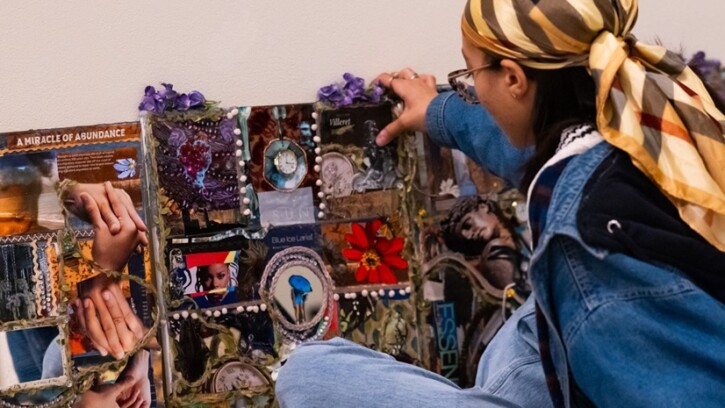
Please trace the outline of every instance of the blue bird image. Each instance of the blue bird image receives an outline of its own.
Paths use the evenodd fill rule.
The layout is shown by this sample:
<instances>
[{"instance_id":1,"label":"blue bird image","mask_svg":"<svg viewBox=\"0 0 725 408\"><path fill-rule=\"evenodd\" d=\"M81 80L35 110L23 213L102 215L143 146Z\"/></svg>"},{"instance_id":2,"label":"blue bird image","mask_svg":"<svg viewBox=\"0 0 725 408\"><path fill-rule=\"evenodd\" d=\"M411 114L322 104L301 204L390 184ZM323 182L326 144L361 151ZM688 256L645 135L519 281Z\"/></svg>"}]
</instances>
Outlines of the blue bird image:
<instances>
[{"instance_id":1,"label":"blue bird image","mask_svg":"<svg viewBox=\"0 0 725 408\"><path fill-rule=\"evenodd\" d=\"M304 304L306 299L307 294L312 292L312 288L308 279L299 275L291 275L289 279L289 283L291 287L291 296L295 310L295 319L297 323L303 323L305 320Z\"/></svg>"}]
</instances>

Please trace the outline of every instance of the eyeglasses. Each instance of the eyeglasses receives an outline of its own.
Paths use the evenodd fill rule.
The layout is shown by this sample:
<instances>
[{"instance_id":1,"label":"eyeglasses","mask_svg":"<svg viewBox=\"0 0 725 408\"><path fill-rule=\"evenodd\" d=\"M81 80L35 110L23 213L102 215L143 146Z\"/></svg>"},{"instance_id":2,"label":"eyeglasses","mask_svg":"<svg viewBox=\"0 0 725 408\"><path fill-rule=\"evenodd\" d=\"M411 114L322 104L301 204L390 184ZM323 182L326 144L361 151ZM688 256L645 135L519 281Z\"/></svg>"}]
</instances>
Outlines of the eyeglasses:
<instances>
[{"instance_id":1,"label":"eyeglasses","mask_svg":"<svg viewBox=\"0 0 725 408\"><path fill-rule=\"evenodd\" d=\"M477 104L481 102L479 102L475 92L474 83L474 73L484 69L490 68L494 64L488 64L472 69L459 69L448 74L448 81L451 86L466 103Z\"/></svg>"}]
</instances>

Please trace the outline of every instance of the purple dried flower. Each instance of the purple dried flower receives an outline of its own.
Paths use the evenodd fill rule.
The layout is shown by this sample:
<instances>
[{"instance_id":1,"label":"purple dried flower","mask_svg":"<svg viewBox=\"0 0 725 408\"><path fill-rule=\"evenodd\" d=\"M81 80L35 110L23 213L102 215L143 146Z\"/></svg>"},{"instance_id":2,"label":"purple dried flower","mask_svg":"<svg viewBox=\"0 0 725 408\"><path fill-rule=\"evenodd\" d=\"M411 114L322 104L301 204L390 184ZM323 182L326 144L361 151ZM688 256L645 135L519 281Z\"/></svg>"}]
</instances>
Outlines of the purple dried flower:
<instances>
[{"instance_id":1,"label":"purple dried flower","mask_svg":"<svg viewBox=\"0 0 725 408\"><path fill-rule=\"evenodd\" d=\"M173 85L172 84L162 83L163 87L164 85L164 90L162 90L158 92L159 96L163 98L165 100L173 103L174 102L177 96L177 91L176 93L173 89Z\"/></svg>"},{"instance_id":2,"label":"purple dried flower","mask_svg":"<svg viewBox=\"0 0 725 408\"><path fill-rule=\"evenodd\" d=\"M716 59L707 59L704 51L699 51L693 55L688 64L712 90L717 95L713 95L725 102L725 79L723 76L723 69L721 65L721 61Z\"/></svg>"},{"instance_id":3,"label":"purple dried flower","mask_svg":"<svg viewBox=\"0 0 725 408\"><path fill-rule=\"evenodd\" d=\"M339 84L332 84L321 88L318 92L318 99L323 102L329 103L335 106L345 106L350 104L351 98L344 92Z\"/></svg>"},{"instance_id":4,"label":"purple dried flower","mask_svg":"<svg viewBox=\"0 0 725 408\"><path fill-rule=\"evenodd\" d=\"M372 82L361 99L366 102L375 103L379 103L385 90L377 80Z\"/></svg>"},{"instance_id":5,"label":"purple dried flower","mask_svg":"<svg viewBox=\"0 0 725 408\"><path fill-rule=\"evenodd\" d=\"M330 84L332 85L325 86L319 89L318 92L318 97L320 100L324 100L328 99L334 94L339 92L339 86L336 84Z\"/></svg>"},{"instance_id":6,"label":"purple dried flower","mask_svg":"<svg viewBox=\"0 0 725 408\"><path fill-rule=\"evenodd\" d=\"M349 73L345 73L343 76L346 82L343 88L345 94L354 100L363 96L364 92L365 81L361 78L353 75Z\"/></svg>"},{"instance_id":7,"label":"purple dried flower","mask_svg":"<svg viewBox=\"0 0 725 408\"><path fill-rule=\"evenodd\" d=\"M361 98L364 94L364 89L361 87L353 86L345 88L344 90L344 94L354 100L355 99Z\"/></svg>"},{"instance_id":8,"label":"purple dried flower","mask_svg":"<svg viewBox=\"0 0 725 408\"><path fill-rule=\"evenodd\" d=\"M197 91L191 91L193 92L189 93L190 108L202 107L206 101L204 95Z\"/></svg>"},{"instance_id":9,"label":"purple dried flower","mask_svg":"<svg viewBox=\"0 0 725 408\"><path fill-rule=\"evenodd\" d=\"M693 69L704 79L708 79L714 75L720 75L721 67L721 63L719 60L711 59L707 59L703 51L700 51L693 55L692 59L687 64Z\"/></svg>"},{"instance_id":10,"label":"purple dried flower","mask_svg":"<svg viewBox=\"0 0 725 408\"><path fill-rule=\"evenodd\" d=\"M329 103L336 107L347 106L360 102L379 103L384 92L383 88L378 81L374 81L366 90L365 80L350 73L343 73L344 83L335 83L321 88L318 92L318 100L322 102Z\"/></svg>"},{"instance_id":11,"label":"purple dried flower","mask_svg":"<svg viewBox=\"0 0 725 408\"><path fill-rule=\"evenodd\" d=\"M353 97L352 97L346 93L345 95L344 93L341 101L337 103L337 106L347 106L352 105L354 100Z\"/></svg>"},{"instance_id":12,"label":"purple dried flower","mask_svg":"<svg viewBox=\"0 0 725 408\"><path fill-rule=\"evenodd\" d=\"M157 112L156 103L156 102L153 97L154 96L146 96L142 101L139 106L138 108L140 111Z\"/></svg>"},{"instance_id":13,"label":"purple dried flower","mask_svg":"<svg viewBox=\"0 0 725 408\"><path fill-rule=\"evenodd\" d=\"M697 70L702 76L706 77L716 72L720 72L721 62L716 59L707 59L704 51L700 51L694 54L692 58L688 63L689 66Z\"/></svg>"},{"instance_id":14,"label":"purple dried flower","mask_svg":"<svg viewBox=\"0 0 725 408\"><path fill-rule=\"evenodd\" d=\"M343 78L346 82L344 87L345 89L354 88L360 88L360 89L364 88L365 83L364 79L361 78L349 73L345 73L344 75L343 73Z\"/></svg>"},{"instance_id":15,"label":"purple dried flower","mask_svg":"<svg viewBox=\"0 0 725 408\"><path fill-rule=\"evenodd\" d=\"M151 112L157 114L162 114L169 110L174 110L184 112L192 108L205 108L206 98L199 91L193 91L188 94L180 94L173 90L173 84L162 83L163 89L158 91L152 86L147 86L144 90L144 97L142 101L139 105L139 110Z\"/></svg>"},{"instance_id":16,"label":"purple dried flower","mask_svg":"<svg viewBox=\"0 0 725 408\"><path fill-rule=\"evenodd\" d=\"M141 102L139 106L139 111L146 111L158 114L164 113L167 107L166 101L159 91L158 93L153 86L147 86L144 90L144 97Z\"/></svg>"},{"instance_id":17,"label":"purple dried flower","mask_svg":"<svg viewBox=\"0 0 725 408\"><path fill-rule=\"evenodd\" d=\"M179 94L176 98L173 105L173 109L177 110L178 111L186 111L189 109L190 105L190 99L188 95L186 94Z\"/></svg>"}]
</instances>

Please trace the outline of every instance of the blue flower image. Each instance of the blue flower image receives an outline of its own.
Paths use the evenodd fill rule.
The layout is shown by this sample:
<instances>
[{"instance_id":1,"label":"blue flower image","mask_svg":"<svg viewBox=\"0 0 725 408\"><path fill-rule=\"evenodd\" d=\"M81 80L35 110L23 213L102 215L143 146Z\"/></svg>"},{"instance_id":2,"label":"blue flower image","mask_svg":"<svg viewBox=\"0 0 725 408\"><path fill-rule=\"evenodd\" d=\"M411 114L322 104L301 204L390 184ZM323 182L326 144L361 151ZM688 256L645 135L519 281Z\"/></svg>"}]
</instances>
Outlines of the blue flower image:
<instances>
[{"instance_id":1,"label":"blue flower image","mask_svg":"<svg viewBox=\"0 0 725 408\"><path fill-rule=\"evenodd\" d=\"M123 179L135 176L136 170L136 161L130 158L126 158L124 159L118 159L113 166L116 171L117 171L119 179Z\"/></svg>"},{"instance_id":2,"label":"blue flower image","mask_svg":"<svg viewBox=\"0 0 725 408\"><path fill-rule=\"evenodd\" d=\"M295 310L295 319L297 323L301 323L305 321L304 305L307 294L312 293L312 287L308 279L299 275L291 275L289 279L289 283L291 287L291 295Z\"/></svg>"}]
</instances>

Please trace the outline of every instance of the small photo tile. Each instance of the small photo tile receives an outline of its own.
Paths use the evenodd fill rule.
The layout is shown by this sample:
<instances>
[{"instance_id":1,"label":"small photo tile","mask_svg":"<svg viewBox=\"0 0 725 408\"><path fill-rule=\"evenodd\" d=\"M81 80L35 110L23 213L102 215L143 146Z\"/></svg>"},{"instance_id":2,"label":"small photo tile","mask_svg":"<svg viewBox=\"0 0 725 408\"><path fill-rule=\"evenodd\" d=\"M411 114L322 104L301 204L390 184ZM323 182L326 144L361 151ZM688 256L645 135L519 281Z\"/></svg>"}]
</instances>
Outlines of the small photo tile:
<instances>
[{"instance_id":1,"label":"small photo tile","mask_svg":"<svg viewBox=\"0 0 725 408\"><path fill-rule=\"evenodd\" d=\"M240 123L242 143L242 158L247 161L246 166L255 192L259 193L272 191L287 192L306 187L317 189L316 182L319 174L314 170L316 157L313 127L315 122L312 116L313 109L311 104L298 104L294 105L285 105L250 107L240 108Z\"/></svg>"},{"instance_id":2,"label":"small photo tile","mask_svg":"<svg viewBox=\"0 0 725 408\"><path fill-rule=\"evenodd\" d=\"M377 105L365 105L327 109L318 112L320 134L322 145L322 159L320 177L322 181L322 190L326 196L333 198L345 197L370 191L397 189L402 186L402 176L398 166L398 155L395 142L381 148L375 143L375 139L382 129L392 121L392 108L390 102Z\"/></svg>"},{"instance_id":3,"label":"small photo tile","mask_svg":"<svg viewBox=\"0 0 725 408\"><path fill-rule=\"evenodd\" d=\"M392 216L390 218L348 223L328 223L321 225L322 237L322 252L323 258L334 282L337 287L364 285L396 284L409 281L408 266L404 251L405 237Z\"/></svg>"}]
</instances>

